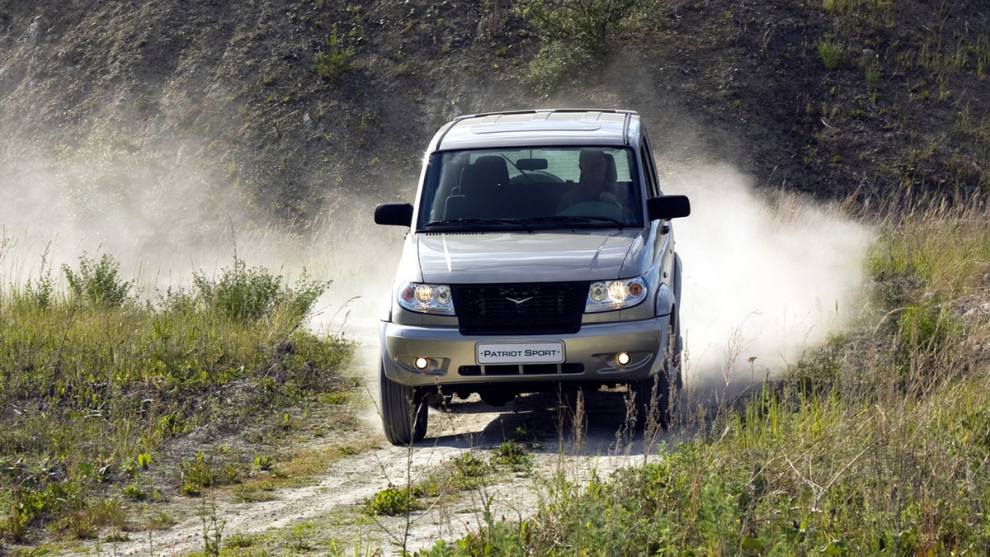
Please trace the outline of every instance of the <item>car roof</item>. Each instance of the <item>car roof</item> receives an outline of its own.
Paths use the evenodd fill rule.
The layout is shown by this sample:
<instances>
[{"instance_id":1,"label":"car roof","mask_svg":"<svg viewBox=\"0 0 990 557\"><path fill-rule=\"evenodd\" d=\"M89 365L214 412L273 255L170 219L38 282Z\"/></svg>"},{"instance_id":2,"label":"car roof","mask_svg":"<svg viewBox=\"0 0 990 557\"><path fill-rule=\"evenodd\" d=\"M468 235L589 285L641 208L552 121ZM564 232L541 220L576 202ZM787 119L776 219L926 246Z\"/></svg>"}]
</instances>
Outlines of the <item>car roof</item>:
<instances>
[{"instance_id":1,"label":"car roof","mask_svg":"<svg viewBox=\"0 0 990 557\"><path fill-rule=\"evenodd\" d=\"M592 109L538 109L531 110L476 114L458 117L438 131L430 145L430 152L498 147L557 146L584 145L623 146L638 142L639 126L639 116L635 111Z\"/></svg>"}]
</instances>

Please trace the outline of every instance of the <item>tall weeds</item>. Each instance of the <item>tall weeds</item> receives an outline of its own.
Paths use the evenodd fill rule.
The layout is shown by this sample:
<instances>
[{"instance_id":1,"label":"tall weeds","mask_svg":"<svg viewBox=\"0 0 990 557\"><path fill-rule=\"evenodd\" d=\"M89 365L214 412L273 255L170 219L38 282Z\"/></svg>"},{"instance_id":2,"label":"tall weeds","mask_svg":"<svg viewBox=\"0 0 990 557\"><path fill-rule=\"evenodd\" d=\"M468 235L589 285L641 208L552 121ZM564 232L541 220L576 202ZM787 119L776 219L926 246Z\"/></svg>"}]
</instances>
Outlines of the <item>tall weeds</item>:
<instances>
[{"instance_id":1,"label":"tall weeds","mask_svg":"<svg viewBox=\"0 0 990 557\"><path fill-rule=\"evenodd\" d=\"M767 384L745 404L723 409L691 440L659 450L659 460L578 485L562 481L542 486L544 505L534 517L517 523L492 521L456 544L440 543L424 555L485 555L496 548L500 555L584 555L807 555L957 555L990 553L990 379L987 346L990 318L990 211L980 199L959 206L897 207L875 223L880 233L867 262L869 301L861 322L800 363L781 381Z\"/></svg>"},{"instance_id":2,"label":"tall weeds","mask_svg":"<svg viewBox=\"0 0 990 557\"><path fill-rule=\"evenodd\" d=\"M0 290L0 403L3 407L0 450L0 534L17 541L30 533L32 527L54 522L56 531L88 530L75 523L88 520L104 485L128 480L137 468L127 464L143 456L148 463L163 442L207 423L237 424L292 404L307 395L340 389L342 384L335 372L349 356L351 347L343 338L316 335L302 326L317 298L330 284L305 279L291 287L263 269L248 269L238 260L216 280L197 274L193 290L171 290L152 299L140 299L132 293L132 284L118 277L116 261L105 255L98 261L82 257L77 268L63 268L69 290L55 290L50 272L22 286L5 284Z\"/></svg>"}]
</instances>

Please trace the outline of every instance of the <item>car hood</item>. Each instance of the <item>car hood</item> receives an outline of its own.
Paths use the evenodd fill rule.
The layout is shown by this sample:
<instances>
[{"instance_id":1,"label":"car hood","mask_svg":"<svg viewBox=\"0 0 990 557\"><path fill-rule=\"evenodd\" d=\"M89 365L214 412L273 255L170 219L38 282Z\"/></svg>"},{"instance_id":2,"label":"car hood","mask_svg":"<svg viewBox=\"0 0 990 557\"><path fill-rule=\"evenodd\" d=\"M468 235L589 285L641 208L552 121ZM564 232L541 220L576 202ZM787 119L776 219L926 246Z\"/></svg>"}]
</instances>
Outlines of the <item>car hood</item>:
<instances>
[{"instance_id":1,"label":"car hood","mask_svg":"<svg viewBox=\"0 0 990 557\"><path fill-rule=\"evenodd\" d=\"M418 236L418 256L424 282L457 284L474 283L551 282L603 280L620 278L623 265L633 245L642 246L638 230L603 230L522 234L517 233L427 234Z\"/></svg>"}]
</instances>

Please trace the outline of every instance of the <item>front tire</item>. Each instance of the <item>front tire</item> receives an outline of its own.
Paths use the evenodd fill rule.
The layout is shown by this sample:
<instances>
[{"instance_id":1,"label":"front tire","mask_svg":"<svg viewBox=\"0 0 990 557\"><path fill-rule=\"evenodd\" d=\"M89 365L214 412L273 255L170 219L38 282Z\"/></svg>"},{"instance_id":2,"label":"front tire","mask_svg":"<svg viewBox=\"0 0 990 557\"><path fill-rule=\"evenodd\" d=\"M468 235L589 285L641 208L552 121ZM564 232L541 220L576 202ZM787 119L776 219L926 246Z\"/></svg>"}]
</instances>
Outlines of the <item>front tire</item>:
<instances>
[{"instance_id":1,"label":"front tire","mask_svg":"<svg viewBox=\"0 0 990 557\"><path fill-rule=\"evenodd\" d=\"M428 423L428 406L415 388L392 381L385 375L383 361L380 365L379 381L380 385L380 409L384 432L388 441L394 445L406 445L420 441L425 437Z\"/></svg>"},{"instance_id":2,"label":"front tire","mask_svg":"<svg viewBox=\"0 0 990 557\"><path fill-rule=\"evenodd\" d=\"M671 421L670 398L670 385L665 372L659 372L655 376L639 381L629 383L628 388L631 395L636 413L636 424L639 429L654 423L664 430L668 429Z\"/></svg>"},{"instance_id":3,"label":"front tire","mask_svg":"<svg viewBox=\"0 0 990 557\"><path fill-rule=\"evenodd\" d=\"M628 385L629 392L634 398L633 404L637 414L636 419L637 427L642 428L651 422L657 424L664 430L669 429L672 417L671 398L682 388L680 332L679 309L675 306L672 313L673 317L670 327L668 338L668 344L661 355L665 360L663 369L653 377L641 381L633 382ZM670 382L671 375L674 382L674 389L672 393Z\"/></svg>"}]
</instances>

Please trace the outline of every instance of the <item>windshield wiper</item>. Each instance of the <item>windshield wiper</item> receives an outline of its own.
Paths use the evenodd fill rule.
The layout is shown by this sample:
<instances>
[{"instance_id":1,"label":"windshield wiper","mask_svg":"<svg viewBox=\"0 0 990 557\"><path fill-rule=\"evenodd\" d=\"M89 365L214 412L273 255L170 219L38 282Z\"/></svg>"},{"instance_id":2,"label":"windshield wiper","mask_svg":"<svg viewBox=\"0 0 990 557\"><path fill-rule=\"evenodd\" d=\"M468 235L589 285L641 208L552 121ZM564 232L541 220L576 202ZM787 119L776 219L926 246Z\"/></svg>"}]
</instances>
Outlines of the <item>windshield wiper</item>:
<instances>
[{"instance_id":1,"label":"windshield wiper","mask_svg":"<svg viewBox=\"0 0 990 557\"><path fill-rule=\"evenodd\" d=\"M609 217L595 216L572 216L558 215L556 216L530 217L522 220L529 223L552 222L607 222L615 225L621 230L627 225L618 220Z\"/></svg>"},{"instance_id":2,"label":"windshield wiper","mask_svg":"<svg viewBox=\"0 0 990 557\"><path fill-rule=\"evenodd\" d=\"M441 225L462 224L489 224L502 225L506 224L519 226L530 232L534 231L525 221L518 219L500 219L478 218L458 218L456 219L447 219L428 223L423 227L428 228Z\"/></svg>"}]
</instances>

